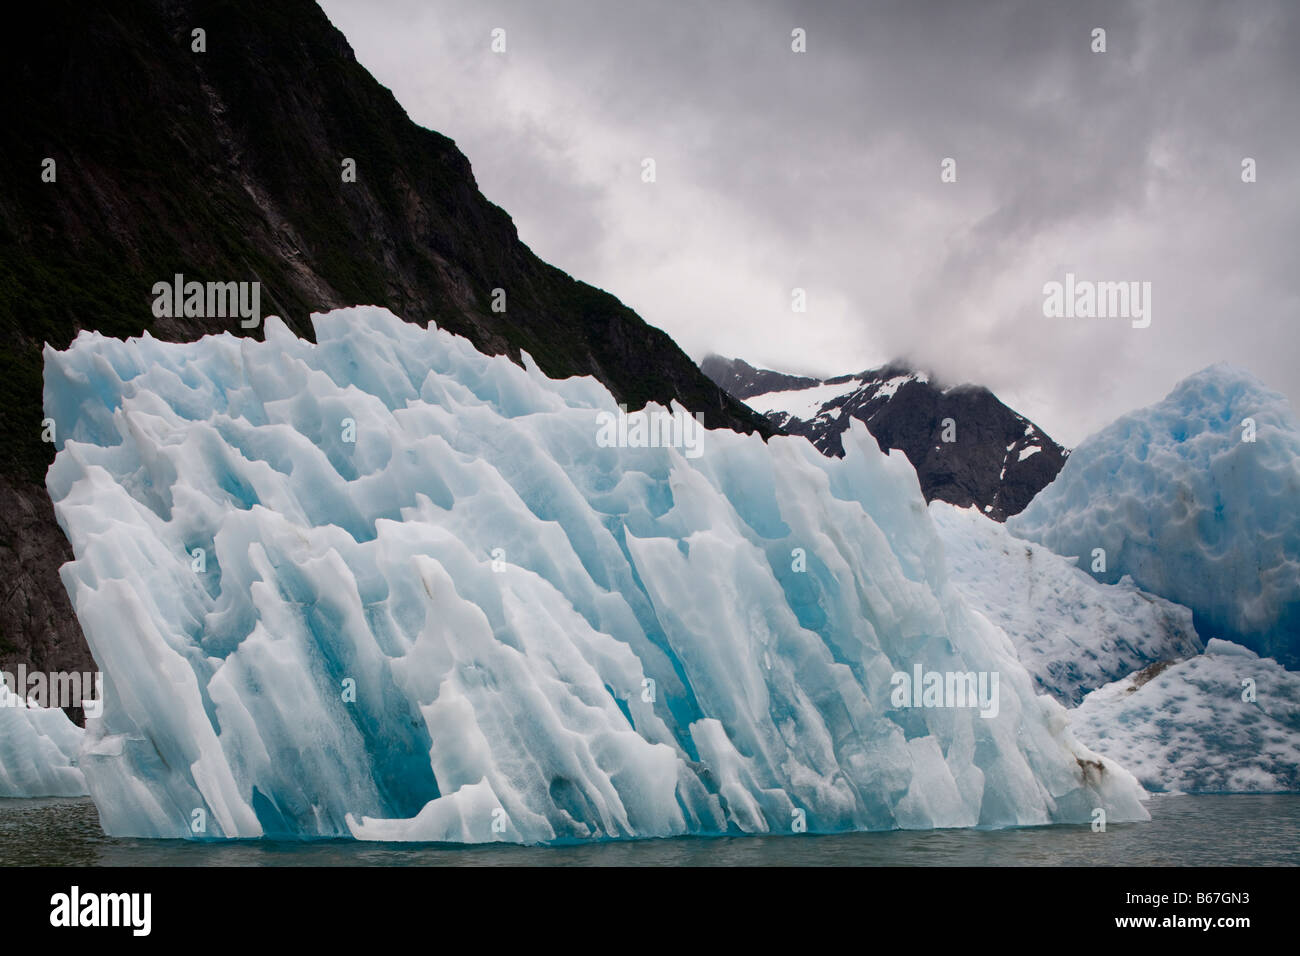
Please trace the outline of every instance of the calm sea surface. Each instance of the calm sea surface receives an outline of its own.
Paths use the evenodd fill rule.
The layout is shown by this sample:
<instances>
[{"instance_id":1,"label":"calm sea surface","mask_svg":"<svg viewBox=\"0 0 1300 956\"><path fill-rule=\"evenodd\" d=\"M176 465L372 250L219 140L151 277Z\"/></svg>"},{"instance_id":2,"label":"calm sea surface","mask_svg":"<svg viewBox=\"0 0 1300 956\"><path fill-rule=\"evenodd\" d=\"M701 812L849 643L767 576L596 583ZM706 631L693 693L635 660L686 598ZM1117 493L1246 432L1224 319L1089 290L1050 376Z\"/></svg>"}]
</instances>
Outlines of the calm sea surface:
<instances>
[{"instance_id":1,"label":"calm sea surface","mask_svg":"<svg viewBox=\"0 0 1300 956\"><path fill-rule=\"evenodd\" d=\"M1246 795L1154 796L1148 804L1153 821L1142 824L1111 824L1105 833L1093 833L1087 825L988 830L901 831L831 835L659 839L561 847L522 847L500 844L472 847L437 844L381 844L334 841L310 843L251 841L216 844L110 838L102 832L94 805L88 798L0 799L0 865L163 866L391 865L403 866L584 865L647 866L878 865L934 866L957 865L1075 865L1079 866L1300 865L1300 794Z\"/></svg>"}]
</instances>

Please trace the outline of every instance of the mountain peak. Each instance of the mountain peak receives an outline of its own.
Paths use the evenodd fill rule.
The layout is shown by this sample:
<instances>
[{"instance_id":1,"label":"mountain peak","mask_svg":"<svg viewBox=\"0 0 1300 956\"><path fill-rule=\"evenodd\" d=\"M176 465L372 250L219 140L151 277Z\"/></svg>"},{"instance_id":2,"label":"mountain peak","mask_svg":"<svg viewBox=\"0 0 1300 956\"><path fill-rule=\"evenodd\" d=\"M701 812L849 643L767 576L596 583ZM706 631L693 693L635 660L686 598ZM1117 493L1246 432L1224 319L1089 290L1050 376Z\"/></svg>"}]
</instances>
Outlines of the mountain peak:
<instances>
[{"instance_id":1,"label":"mountain peak","mask_svg":"<svg viewBox=\"0 0 1300 956\"><path fill-rule=\"evenodd\" d=\"M882 449L901 449L916 469L926 500L941 500L963 507L975 506L986 516L1001 521L1021 511L1039 490L1052 481L1069 454L1028 419L1004 405L988 388L978 384L943 385L930 373L898 359L876 368L823 380L752 367L742 360L710 356L700 367L714 382L764 416L783 432L807 437L824 455L843 456L842 436L854 419L863 421Z\"/></svg>"}]
</instances>

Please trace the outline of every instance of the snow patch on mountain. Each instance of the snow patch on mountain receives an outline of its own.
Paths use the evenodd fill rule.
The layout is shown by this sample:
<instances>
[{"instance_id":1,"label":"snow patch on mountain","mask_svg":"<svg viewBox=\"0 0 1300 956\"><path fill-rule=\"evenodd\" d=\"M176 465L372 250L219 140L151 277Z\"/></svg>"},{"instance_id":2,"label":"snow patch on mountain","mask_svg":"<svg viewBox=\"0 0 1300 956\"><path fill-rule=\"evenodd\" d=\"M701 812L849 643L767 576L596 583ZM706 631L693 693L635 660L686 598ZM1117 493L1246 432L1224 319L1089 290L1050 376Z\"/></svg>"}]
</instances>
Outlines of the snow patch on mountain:
<instances>
[{"instance_id":1,"label":"snow patch on mountain","mask_svg":"<svg viewBox=\"0 0 1300 956\"><path fill-rule=\"evenodd\" d=\"M779 390L752 397L746 400L746 404L759 413L767 415L775 413L803 420L812 420L832 400L851 393L861 386L861 380L853 379L846 383L828 383L795 390Z\"/></svg>"}]
</instances>

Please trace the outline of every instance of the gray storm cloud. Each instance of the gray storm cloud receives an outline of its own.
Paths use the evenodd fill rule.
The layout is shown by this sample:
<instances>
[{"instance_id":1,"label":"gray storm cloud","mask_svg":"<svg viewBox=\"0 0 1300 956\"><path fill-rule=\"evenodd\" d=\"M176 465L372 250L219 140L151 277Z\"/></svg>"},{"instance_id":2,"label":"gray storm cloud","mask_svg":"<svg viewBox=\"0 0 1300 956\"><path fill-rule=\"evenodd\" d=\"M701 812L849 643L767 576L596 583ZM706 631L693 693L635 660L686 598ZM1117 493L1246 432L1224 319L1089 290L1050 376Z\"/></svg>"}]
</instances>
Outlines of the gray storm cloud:
<instances>
[{"instance_id":1,"label":"gray storm cloud","mask_svg":"<svg viewBox=\"0 0 1300 956\"><path fill-rule=\"evenodd\" d=\"M483 192L513 215L524 240L543 258L617 295L700 359L711 351L786 370L830 376L905 356L951 380L985 383L1068 445L1130 408L1159 399L1179 378L1219 360L1244 366L1300 404L1300 301L1294 278L1300 216L1300 5L1291 2L875 3L327 2L322 6L375 76L392 90L414 120L452 137L469 157ZM1152 282L1152 324L1144 330L1121 320L1044 318L1042 288L1070 271L1087 280ZM794 287L806 289L807 313L790 311ZM806 30L807 53L791 52L791 30ZM957 182L940 182L940 163L955 159ZM506 30L506 53L491 52L491 30ZM642 159L655 159L656 182L641 182ZM1257 162L1257 182L1242 183L1241 162ZM1106 53L1092 52L1094 27L1106 30Z\"/></svg>"}]
</instances>

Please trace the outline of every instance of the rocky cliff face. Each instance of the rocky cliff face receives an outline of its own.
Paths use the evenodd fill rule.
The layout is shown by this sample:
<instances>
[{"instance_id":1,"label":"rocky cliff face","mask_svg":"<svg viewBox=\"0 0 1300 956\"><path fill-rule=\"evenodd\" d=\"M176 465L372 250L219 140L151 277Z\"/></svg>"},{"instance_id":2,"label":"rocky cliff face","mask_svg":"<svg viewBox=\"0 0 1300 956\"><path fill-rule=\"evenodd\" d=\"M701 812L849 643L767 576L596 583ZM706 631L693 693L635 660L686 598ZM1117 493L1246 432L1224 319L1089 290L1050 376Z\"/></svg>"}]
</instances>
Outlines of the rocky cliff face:
<instances>
[{"instance_id":1,"label":"rocky cliff face","mask_svg":"<svg viewBox=\"0 0 1300 956\"><path fill-rule=\"evenodd\" d=\"M87 669L91 662L55 569L70 556L41 483L53 451L42 439L41 344L64 348L80 329L183 340L218 331L262 335L230 317L155 318L152 286L177 274L203 282L260 281L262 313L281 315L299 334L310 335L309 312L355 304L379 304L416 323L433 320L493 355L529 353L549 376L594 375L631 407L676 399L714 425L770 434L770 425L710 382L675 344L612 296L545 264L520 242L510 216L479 194L469 163L450 139L413 124L393 96L357 63L346 40L310 1L113 0L90 4L54 0L6 25L0 44L6 67L6 121L0 125L0 161L7 181L0 198L0 430L7 453L0 465L0 564L8 593L0 602L0 662L44 670ZM355 182L344 181L344 160L355 162ZM504 290L504 313L492 309L496 289ZM194 30L203 30L203 52L196 51Z\"/></svg>"},{"instance_id":2,"label":"rocky cliff face","mask_svg":"<svg viewBox=\"0 0 1300 956\"><path fill-rule=\"evenodd\" d=\"M949 387L933 382L928 374L898 364L823 380L758 369L742 361L710 356L700 366L714 381L764 415L781 431L805 436L826 455L843 456L842 435L854 418L863 421L882 449L901 449L916 469L927 502L937 499L963 507L973 506L1000 522L1024 509L1037 492L1053 480L1069 454L1029 420L1010 409L986 388L970 385Z\"/></svg>"}]
</instances>

